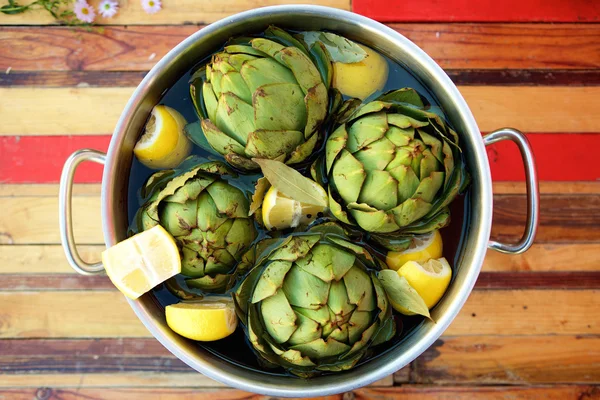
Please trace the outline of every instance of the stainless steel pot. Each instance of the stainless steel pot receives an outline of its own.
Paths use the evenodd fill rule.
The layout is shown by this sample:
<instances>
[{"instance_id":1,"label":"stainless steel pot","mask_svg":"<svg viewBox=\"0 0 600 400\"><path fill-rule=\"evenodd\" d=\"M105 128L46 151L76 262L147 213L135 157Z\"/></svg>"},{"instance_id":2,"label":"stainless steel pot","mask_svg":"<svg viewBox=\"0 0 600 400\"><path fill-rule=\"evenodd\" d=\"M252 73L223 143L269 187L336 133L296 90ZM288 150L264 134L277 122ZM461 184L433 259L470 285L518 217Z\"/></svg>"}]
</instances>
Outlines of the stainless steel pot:
<instances>
[{"instance_id":1,"label":"stainless steel pot","mask_svg":"<svg viewBox=\"0 0 600 400\"><path fill-rule=\"evenodd\" d=\"M105 164L102 185L102 220L106 245L111 246L126 238L127 218L127 189L134 145L152 108L171 85L200 60L214 51L231 36L262 30L271 24L293 29L335 31L372 47L407 66L439 99L451 122L462 136L464 153L473 179L469 222L455 269L455 279L445 296L432 313L435 323L429 321L422 324L394 349L347 372L305 380L292 377L281 377L242 368L221 359L171 331L166 324L163 311L149 294L129 303L139 318L154 336L175 355L196 370L216 380L240 389L272 396L311 396L335 394L364 386L395 372L419 356L441 335L458 313L472 290L488 248L515 255L531 247L537 227L539 210L539 196L535 165L530 147L523 133L509 128L501 129L482 138L471 111L456 87L440 67L423 51L399 33L370 19L348 12L325 7L302 5L268 7L241 13L215 23L190 36L165 56L149 73L134 92L123 113L114 132L107 155L93 150L79 150L66 161L60 183L60 225L62 242L69 262L77 272L87 275L101 273L102 264L87 264L78 255L73 237L71 210L72 180L76 168L83 160ZM520 149L525 166L527 189L527 222L522 239L516 245L490 241L493 202L491 177L485 146L502 140L513 140Z\"/></svg>"}]
</instances>

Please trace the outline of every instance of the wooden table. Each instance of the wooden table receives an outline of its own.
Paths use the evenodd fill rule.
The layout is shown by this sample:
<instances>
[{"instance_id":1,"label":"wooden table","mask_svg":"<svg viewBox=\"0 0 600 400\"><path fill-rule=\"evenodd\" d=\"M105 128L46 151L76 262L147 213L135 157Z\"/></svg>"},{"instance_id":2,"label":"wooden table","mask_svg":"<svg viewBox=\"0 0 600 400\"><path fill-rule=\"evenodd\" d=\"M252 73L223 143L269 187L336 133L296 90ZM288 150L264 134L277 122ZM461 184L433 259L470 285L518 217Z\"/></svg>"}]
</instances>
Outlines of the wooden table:
<instances>
[{"instance_id":1,"label":"wooden table","mask_svg":"<svg viewBox=\"0 0 600 400\"><path fill-rule=\"evenodd\" d=\"M523 256L506 256L490 251L476 287L463 310L441 339L409 366L372 386L334 398L473 399L486 398L600 399L600 181L600 2L585 0L434 1L321 0L320 4L349 9L384 21L426 50L452 76L471 107L483 133L508 125L526 131L536 152L541 182L541 223L535 246ZM83 146L105 150L122 107L143 76L168 50L203 25L235 12L279 1L204 0L163 0L164 10L150 17L142 12L138 0L128 0L114 20L98 20L101 27L78 29L55 26L42 12L10 16L0 14L0 328L0 399L135 399L248 398L250 394L232 390L191 370L153 339L106 277L79 277L68 267L59 243L57 220L57 182L65 157ZM522 166L515 148L503 143L488 149L494 177L494 237L514 241L523 229L525 202ZM100 218L100 169L86 166L78 175L74 201L76 236L87 259L96 259L103 248Z\"/></svg>"}]
</instances>

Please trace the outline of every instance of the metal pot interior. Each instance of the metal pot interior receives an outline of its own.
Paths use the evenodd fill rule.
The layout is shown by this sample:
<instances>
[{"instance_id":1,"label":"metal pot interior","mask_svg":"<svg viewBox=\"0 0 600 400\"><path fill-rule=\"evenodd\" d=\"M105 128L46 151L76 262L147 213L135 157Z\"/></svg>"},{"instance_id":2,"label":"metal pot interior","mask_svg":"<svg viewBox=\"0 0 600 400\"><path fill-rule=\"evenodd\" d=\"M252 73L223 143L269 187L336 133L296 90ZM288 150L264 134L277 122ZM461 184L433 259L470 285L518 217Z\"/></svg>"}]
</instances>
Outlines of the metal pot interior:
<instances>
[{"instance_id":1,"label":"metal pot interior","mask_svg":"<svg viewBox=\"0 0 600 400\"><path fill-rule=\"evenodd\" d=\"M421 324L397 346L384 354L350 371L305 380L293 377L283 377L246 369L230 363L172 332L166 325L164 313L151 293L129 303L141 320L157 339L179 358L200 372L224 383L245 390L276 396L312 396L334 394L369 384L390 374L409 363L431 345L439 337L459 311L474 285L486 251L491 225L491 179L486 154L479 131L471 113L459 92L441 68L414 44L393 30L371 20L352 13L316 6L277 6L245 12L210 25L185 40L158 63L141 83L130 100L118 124L112 139L103 178L102 203L105 241L108 247L126 238L128 177L132 159L132 149L153 106L157 103L164 92L199 61L216 50L230 37L249 32L259 32L272 24L285 28L303 30L328 30L337 32L374 48L406 66L422 81L439 100L448 118L461 135L464 151L472 178L469 213L465 214L467 227L459 251L454 280L445 296L432 313L435 323L428 321Z\"/></svg>"}]
</instances>

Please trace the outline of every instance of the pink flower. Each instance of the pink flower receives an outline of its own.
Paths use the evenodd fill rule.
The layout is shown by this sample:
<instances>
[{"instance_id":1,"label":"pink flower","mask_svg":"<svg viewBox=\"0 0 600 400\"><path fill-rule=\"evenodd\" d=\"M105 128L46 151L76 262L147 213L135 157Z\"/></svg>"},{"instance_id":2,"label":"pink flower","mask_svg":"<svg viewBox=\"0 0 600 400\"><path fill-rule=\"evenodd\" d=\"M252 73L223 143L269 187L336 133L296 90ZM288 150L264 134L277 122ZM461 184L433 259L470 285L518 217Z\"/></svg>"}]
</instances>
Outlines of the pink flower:
<instances>
[{"instance_id":1,"label":"pink flower","mask_svg":"<svg viewBox=\"0 0 600 400\"><path fill-rule=\"evenodd\" d=\"M117 2L113 0L104 0L99 4L98 8L99 14L106 18L112 18L118 11L119 6Z\"/></svg>"},{"instance_id":2,"label":"pink flower","mask_svg":"<svg viewBox=\"0 0 600 400\"><path fill-rule=\"evenodd\" d=\"M154 14L161 10L162 6L161 4L161 0L141 0L141 3L142 7L146 13L150 14Z\"/></svg>"},{"instance_id":3,"label":"pink flower","mask_svg":"<svg viewBox=\"0 0 600 400\"><path fill-rule=\"evenodd\" d=\"M74 12L77 18L81 21L87 23L92 23L94 20L96 15L93 7L88 4L86 0L78 0L74 6Z\"/></svg>"}]
</instances>

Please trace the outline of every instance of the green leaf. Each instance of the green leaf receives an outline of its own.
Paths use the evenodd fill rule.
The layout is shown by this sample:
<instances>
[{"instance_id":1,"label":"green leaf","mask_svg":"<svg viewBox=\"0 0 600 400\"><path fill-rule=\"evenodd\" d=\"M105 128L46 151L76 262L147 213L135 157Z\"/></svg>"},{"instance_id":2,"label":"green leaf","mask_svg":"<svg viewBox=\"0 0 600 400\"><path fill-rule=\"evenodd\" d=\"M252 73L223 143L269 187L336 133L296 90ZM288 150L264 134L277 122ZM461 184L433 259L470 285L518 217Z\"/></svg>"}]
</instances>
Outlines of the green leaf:
<instances>
[{"instance_id":1,"label":"green leaf","mask_svg":"<svg viewBox=\"0 0 600 400\"><path fill-rule=\"evenodd\" d=\"M422 298L404 277L400 277L396 271L387 269L388 270L379 271L377 275L391 303L395 308L398 306L402 307L411 312L421 315L431 319L428 308Z\"/></svg>"},{"instance_id":2,"label":"green leaf","mask_svg":"<svg viewBox=\"0 0 600 400\"><path fill-rule=\"evenodd\" d=\"M301 175L299 172L279 161L253 158L252 160L260 166L264 175L268 180L278 191L291 198L302 203L315 205L325 207L328 205L327 196L325 190L314 181Z\"/></svg>"},{"instance_id":3,"label":"green leaf","mask_svg":"<svg viewBox=\"0 0 600 400\"><path fill-rule=\"evenodd\" d=\"M265 177L262 177L257 180L251 202L249 213L250 216L254 214L262 205L266 191L272 186Z\"/></svg>"},{"instance_id":4,"label":"green leaf","mask_svg":"<svg viewBox=\"0 0 600 400\"><path fill-rule=\"evenodd\" d=\"M187 124L184 129L186 135L191 141L202 149L216 156L221 157L220 153L213 149L208 142L205 136L199 121L193 123Z\"/></svg>"},{"instance_id":5,"label":"green leaf","mask_svg":"<svg viewBox=\"0 0 600 400\"><path fill-rule=\"evenodd\" d=\"M359 62L365 59L367 55L365 51L354 42L344 37L328 32L309 31L302 33L303 38L310 49L315 43L319 42L323 44L327 50L333 62L350 63L354 63Z\"/></svg>"}]
</instances>

